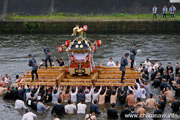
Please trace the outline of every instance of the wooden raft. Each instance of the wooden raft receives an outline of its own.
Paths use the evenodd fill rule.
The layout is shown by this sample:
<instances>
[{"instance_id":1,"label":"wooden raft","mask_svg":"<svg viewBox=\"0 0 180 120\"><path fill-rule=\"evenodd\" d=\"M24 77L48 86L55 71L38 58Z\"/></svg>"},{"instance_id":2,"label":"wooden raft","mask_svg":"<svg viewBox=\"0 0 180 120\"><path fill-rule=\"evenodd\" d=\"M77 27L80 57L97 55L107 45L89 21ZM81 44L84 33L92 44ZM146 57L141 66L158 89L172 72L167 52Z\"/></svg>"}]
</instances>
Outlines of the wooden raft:
<instances>
[{"instance_id":1,"label":"wooden raft","mask_svg":"<svg viewBox=\"0 0 180 120\"><path fill-rule=\"evenodd\" d=\"M141 77L141 73L134 70L129 69L131 68L126 68L126 73L124 83L120 83L121 79L121 75L122 73L119 69L119 67L96 67L93 73L89 76L71 76L68 72L68 66L64 67L49 67L46 69L45 70L43 66L42 69L38 69L38 74L39 78L37 81L35 78L34 82L31 82L31 71L29 71L25 74L23 74L23 78L21 82L18 84L22 85L26 85L24 84L31 85L44 85L48 86L57 85L68 85L77 86L75 85L84 86L91 86L93 82L95 86L133 86L135 83L135 79Z\"/></svg>"}]
</instances>

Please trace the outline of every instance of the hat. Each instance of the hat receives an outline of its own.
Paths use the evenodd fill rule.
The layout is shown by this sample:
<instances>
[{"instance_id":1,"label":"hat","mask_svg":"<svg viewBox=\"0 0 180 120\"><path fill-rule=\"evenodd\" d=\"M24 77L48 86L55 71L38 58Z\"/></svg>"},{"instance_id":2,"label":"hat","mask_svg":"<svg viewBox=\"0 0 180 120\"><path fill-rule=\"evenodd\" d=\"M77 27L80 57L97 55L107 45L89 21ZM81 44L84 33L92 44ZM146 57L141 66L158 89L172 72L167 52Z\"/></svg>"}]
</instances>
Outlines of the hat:
<instances>
[{"instance_id":1,"label":"hat","mask_svg":"<svg viewBox=\"0 0 180 120\"><path fill-rule=\"evenodd\" d=\"M3 79L4 77L5 76L0 77Z\"/></svg>"},{"instance_id":2,"label":"hat","mask_svg":"<svg viewBox=\"0 0 180 120\"><path fill-rule=\"evenodd\" d=\"M136 46L136 43L134 43L133 46Z\"/></svg>"},{"instance_id":3,"label":"hat","mask_svg":"<svg viewBox=\"0 0 180 120\"><path fill-rule=\"evenodd\" d=\"M129 53L125 53L125 55L129 55Z\"/></svg>"}]
</instances>

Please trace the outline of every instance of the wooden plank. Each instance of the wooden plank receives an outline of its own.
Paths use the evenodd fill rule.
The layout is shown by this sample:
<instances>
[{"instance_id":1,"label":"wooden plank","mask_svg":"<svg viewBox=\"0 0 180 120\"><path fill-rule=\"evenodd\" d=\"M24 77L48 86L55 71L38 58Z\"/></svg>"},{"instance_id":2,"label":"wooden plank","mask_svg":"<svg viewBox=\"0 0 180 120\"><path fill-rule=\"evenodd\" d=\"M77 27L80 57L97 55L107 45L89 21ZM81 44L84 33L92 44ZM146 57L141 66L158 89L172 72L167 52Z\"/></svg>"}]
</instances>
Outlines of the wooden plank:
<instances>
[{"instance_id":1,"label":"wooden plank","mask_svg":"<svg viewBox=\"0 0 180 120\"><path fill-rule=\"evenodd\" d=\"M60 69L65 68L65 66L63 67L58 66L54 67L48 66L47 69ZM43 66L39 69L45 69L45 66Z\"/></svg>"},{"instance_id":2,"label":"wooden plank","mask_svg":"<svg viewBox=\"0 0 180 120\"><path fill-rule=\"evenodd\" d=\"M63 71L63 69L38 69L38 71Z\"/></svg>"},{"instance_id":3,"label":"wooden plank","mask_svg":"<svg viewBox=\"0 0 180 120\"><path fill-rule=\"evenodd\" d=\"M118 70L110 70L106 71L102 70L99 72L102 74L122 74L122 71ZM126 74L142 74L140 72L136 71L126 71Z\"/></svg>"},{"instance_id":4,"label":"wooden plank","mask_svg":"<svg viewBox=\"0 0 180 120\"><path fill-rule=\"evenodd\" d=\"M62 73L62 71L37 71L38 74L58 74ZM31 71L29 71L25 74L31 74Z\"/></svg>"},{"instance_id":5,"label":"wooden plank","mask_svg":"<svg viewBox=\"0 0 180 120\"><path fill-rule=\"evenodd\" d=\"M93 75L92 73L90 76L73 76L69 74L68 73L65 77L65 78L70 79L75 79L79 78L84 79L90 79L94 76Z\"/></svg>"},{"instance_id":6,"label":"wooden plank","mask_svg":"<svg viewBox=\"0 0 180 120\"><path fill-rule=\"evenodd\" d=\"M56 74L38 74L39 79L42 78L48 78L55 79L60 75ZM31 78L32 77L31 74L24 74L23 77L26 78ZM37 76L35 75L34 73L35 77Z\"/></svg>"},{"instance_id":7,"label":"wooden plank","mask_svg":"<svg viewBox=\"0 0 180 120\"><path fill-rule=\"evenodd\" d=\"M136 84L134 83L101 83L97 82L96 81L95 86L102 86L100 85L105 86L132 86ZM69 85L74 86L78 85L83 86L90 86L93 84L91 83L77 82L61 82L60 85L64 85L68 86Z\"/></svg>"},{"instance_id":8,"label":"wooden plank","mask_svg":"<svg viewBox=\"0 0 180 120\"><path fill-rule=\"evenodd\" d=\"M91 82L93 80L89 79L63 79L63 82Z\"/></svg>"},{"instance_id":9,"label":"wooden plank","mask_svg":"<svg viewBox=\"0 0 180 120\"><path fill-rule=\"evenodd\" d=\"M56 82L20 82L17 84L22 85L39 85L52 86L56 85Z\"/></svg>"},{"instance_id":10,"label":"wooden plank","mask_svg":"<svg viewBox=\"0 0 180 120\"><path fill-rule=\"evenodd\" d=\"M39 80L35 79L34 82L56 82L56 79L37 79ZM24 79L21 81L28 82L32 81L32 79Z\"/></svg>"},{"instance_id":11,"label":"wooden plank","mask_svg":"<svg viewBox=\"0 0 180 120\"><path fill-rule=\"evenodd\" d=\"M110 79L113 78L111 79L116 78L121 78L121 74L103 74L99 75L99 78L104 79ZM130 78L128 79L133 78L137 78L142 76L139 74L125 74L125 77L123 78Z\"/></svg>"},{"instance_id":12,"label":"wooden plank","mask_svg":"<svg viewBox=\"0 0 180 120\"><path fill-rule=\"evenodd\" d=\"M99 68L104 69L120 69L120 67L110 67L102 66ZM126 67L126 69L130 69L131 71L131 68L130 67ZM135 70L135 67L134 68Z\"/></svg>"},{"instance_id":13,"label":"wooden plank","mask_svg":"<svg viewBox=\"0 0 180 120\"><path fill-rule=\"evenodd\" d=\"M96 86L102 86L100 85L105 86L134 86L136 84L134 83L95 83Z\"/></svg>"},{"instance_id":14,"label":"wooden plank","mask_svg":"<svg viewBox=\"0 0 180 120\"><path fill-rule=\"evenodd\" d=\"M120 79L97 79L97 82L120 82L122 80ZM125 81L123 82L135 83L135 79L127 79L122 81Z\"/></svg>"}]
</instances>

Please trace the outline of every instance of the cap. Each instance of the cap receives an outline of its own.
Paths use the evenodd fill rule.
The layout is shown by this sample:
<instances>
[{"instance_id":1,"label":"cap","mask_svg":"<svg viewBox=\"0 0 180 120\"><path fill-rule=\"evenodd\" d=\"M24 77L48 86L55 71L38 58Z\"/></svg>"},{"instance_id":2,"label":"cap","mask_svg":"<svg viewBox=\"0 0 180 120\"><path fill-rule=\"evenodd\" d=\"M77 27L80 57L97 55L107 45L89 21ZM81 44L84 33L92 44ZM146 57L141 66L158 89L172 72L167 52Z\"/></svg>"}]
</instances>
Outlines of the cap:
<instances>
[{"instance_id":1,"label":"cap","mask_svg":"<svg viewBox=\"0 0 180 120\"><path fill-rule=\"evenodd\" d=\"M133 46L136 46L136 43L134 43Z\"/></svg>"},{"instance_id":2,"label":"cap","mask_svg":"<svg viewBox=\"0 0 180 120\"><path fill-rule=\"evenodd\" d=\"M125 55L129 55L129 53L125 53Z\"/></svg>"}]
</instances>

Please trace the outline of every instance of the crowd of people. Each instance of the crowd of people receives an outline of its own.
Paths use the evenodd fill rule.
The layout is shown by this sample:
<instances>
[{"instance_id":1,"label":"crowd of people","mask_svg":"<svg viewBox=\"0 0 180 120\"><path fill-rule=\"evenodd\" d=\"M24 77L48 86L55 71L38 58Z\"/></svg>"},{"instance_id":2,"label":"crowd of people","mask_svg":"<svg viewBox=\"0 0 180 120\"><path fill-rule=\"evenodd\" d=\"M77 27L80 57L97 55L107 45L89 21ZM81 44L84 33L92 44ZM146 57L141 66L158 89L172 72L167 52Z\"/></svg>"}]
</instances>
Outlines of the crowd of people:
<instances>
[{"instance_id":1,"label":"crowd of people","mask_svg":"<svg viewBox=\"0 0 180 120\"><path fill-rule=\"evenodd\" d=\"M15 104L14 109L24 109L25 113L22 118L22 120L33 120L38 116L30 111L30 108L35 111L39 114L45 114L46 111L51 110L52 117L54 115L54 120L58 120L62 116L65 114L84 114L85 120L97 120L97 115L106 114L99 110L99 105L104 104L110 104L111 107L107 109L107 113L108 118L113 119L118 119L119 117L123 119L136 119L145 118L147 109L153 109L155 115L162 114L164 113L164 108L168 105L172 108L172 112L179 112L180 102L177 97L180 97L180 70L178 62L175 65L175 69L172 67L170 61L165 69L162 64L155 61L151 63L148 58L144 63L140 64L138 68L134 67L135 56L139 50L136 50L136 43L130 48L130 60L128 60L129 53L126 53L122 58L120 64L118 62L114 63L112 57L107 65L110 67L120 67L123 76L120 81L123 82L126 67L128 63L132 70L136 70L140 72L142 77L136 78L134 86L107 86L109 87L101 86L81 86L61 86L60 84L57 86L39 86L38 84L33 86L26 85L22 86L18 85L22 78L17 74L15 82L11 87L11 78L7 73L2 79L0 86L0 95L3 96L3 100L14 100ZM32 67L32 82L34 79L34 74L37 74L38 67L46 66L44 67L47 68L47 61L49 60L51 66L56 66L51 59L51 55L50 50L46 44L45 47L47 50L45 50L46 59L42 61L40 66L37 65L36 61L30 53L29 57L30 59L28 65ZM161 96L157 96L152 92L151 86L159 90ZM58 60L55 56L55 58L61 67L65 64L62 59ZM124 106L124 109L120 111L115 108L117 105ZM52 102L52 106L48 106L46 105ZM158 117L153 117L153 119L158 119ZM90 107L86 106L91 103ZM156 96L159 100L155 100ZM36 75L36 76L38 80L38 75Z\"/></svg>"},{"instance_id":2,"label":"crowd of people","mask_svg":"<svg viewBox=\"0 0 180 120\"><path fill-rule=\"evenodd\" d=\"M169 9L171 15L171 19L175 18L174 17L175 12L176 10L176 6L175 8L173 4ZM167 18L166 17L168 10L167 6L165 4L163 8L162 7L163 18ZM157 20L157 10L158 10L155 4L153 8L152 7L153 18L156 18Z\"/></svg>"},{"instance_id":3,"label":"crowd of people","mask_svg":"<svg viewBox=\"0 0 180 120\"><path fill-rule=\"evenodd\" d=\"M161 63L157 64L155 60L151 63L148 58L145 62L139 65L138 71L141 72L142 78L136 79L136 85L134 86L123 87L117 86L111 86L107 87L99 86L43 86L34 85L36 86L12 86L5 89L5 85L10 85L11 79L7 74L4 78L3 76L0 89L0 94L4 95L3 100L11 99L9 100L15 100L15 109L25 109L25 113L22 120L33 118L38 116L35 114L29 111L29 108L36 110L38 114L43 114L51 107L44 104L51 102L53 104L51 112L55 119L66 114L71 114L75 113L80 114L86 114L88 110L90 113L85 116L85 120L97 120L96 116L103 114L98 108L98 105L102 104L109 103L111 107L107 110L107 114L108 118L117 119L119 115L122 119L123 118L127 119L127 114L134 114L138 116L134 119L144 118L145 113L147 108L155 108L154 114L163 114L164 110L168 102L171 109L172 107L172 112L178 112L180 105L178 98L180 95L180 86L179 88L180 80L180 70L179 65L177 62L174 70L170 62L169 62L166 68L163 68ZM159 90L161 95L160 96L156 96L151 92L151 85ZM118 102L125 107L119 114L115 108ZM87 107L87 103L91 103L90 109ZM21 78L18 76L15 77L17 78L16 82ZM154 97L160 98L157 102ZM5 90L6 91L5 96L4 94ZM173 97L173 92L175 93Z\"/></svg>"}]
</instances>

